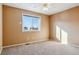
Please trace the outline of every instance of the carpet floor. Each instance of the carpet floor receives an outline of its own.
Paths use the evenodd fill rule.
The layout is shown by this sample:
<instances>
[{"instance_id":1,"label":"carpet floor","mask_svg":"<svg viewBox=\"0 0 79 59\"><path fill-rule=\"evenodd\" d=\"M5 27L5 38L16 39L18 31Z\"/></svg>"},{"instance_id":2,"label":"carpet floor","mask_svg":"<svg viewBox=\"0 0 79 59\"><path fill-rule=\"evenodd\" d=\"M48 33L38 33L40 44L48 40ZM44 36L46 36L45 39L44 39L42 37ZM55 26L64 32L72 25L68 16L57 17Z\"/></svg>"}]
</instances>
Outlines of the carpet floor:
<instances>
[{"instance_id":1,"label":"carpet floor","mask_svg":"<svg viewBox=\"0 0 79 59\"><path fill-rule=\"evenodd\" d=\"M54 41L48 41L44 42L37 43L26 45L16 46L14 47L4 48L2 52L2 55L79 55L79 48L73 47L69 45L62 44Z\"/></svg>"}]
</instances>

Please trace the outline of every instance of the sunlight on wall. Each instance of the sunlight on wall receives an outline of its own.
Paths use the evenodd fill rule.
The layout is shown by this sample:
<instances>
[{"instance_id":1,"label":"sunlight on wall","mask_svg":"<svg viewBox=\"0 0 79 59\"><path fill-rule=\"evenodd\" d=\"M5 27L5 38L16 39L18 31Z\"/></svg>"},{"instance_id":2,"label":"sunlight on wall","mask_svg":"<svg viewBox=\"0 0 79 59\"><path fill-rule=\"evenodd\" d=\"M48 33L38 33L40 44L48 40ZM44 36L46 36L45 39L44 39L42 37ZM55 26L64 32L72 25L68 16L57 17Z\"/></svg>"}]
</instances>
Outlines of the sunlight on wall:
<instances>
[{"instance_id":1,"label":"sunlight on wall","mask_svg":"<svg viewBox=\"0 0 79 59\"><path fill-rule=\"evenodd\" d=\"M63 44L68 44L68 33L60 28L60 27L56 25L56 38Z\"/></svg>"},{"instance_id":2,"label":"sunlight on wall","mask_svg":"<svg viewBox=\"0 0 79 59\"><path fill-rule=\"evenodd\" d=\"M68 41L68 36L67 32L66 32L63 30L61 30L61 43L63 44L67 44L68 43L67 39Z\"/></svg>"},{"instance_id":3,"label":"sunlight on wall","mask_svg":"<svg viewBox=\"0 0 79 59\"><path fill-rule=\"evenodd\" d=\"M56 26L56 37L59 41L60 39L60 27Z\"/></svg>"}]
</instances>

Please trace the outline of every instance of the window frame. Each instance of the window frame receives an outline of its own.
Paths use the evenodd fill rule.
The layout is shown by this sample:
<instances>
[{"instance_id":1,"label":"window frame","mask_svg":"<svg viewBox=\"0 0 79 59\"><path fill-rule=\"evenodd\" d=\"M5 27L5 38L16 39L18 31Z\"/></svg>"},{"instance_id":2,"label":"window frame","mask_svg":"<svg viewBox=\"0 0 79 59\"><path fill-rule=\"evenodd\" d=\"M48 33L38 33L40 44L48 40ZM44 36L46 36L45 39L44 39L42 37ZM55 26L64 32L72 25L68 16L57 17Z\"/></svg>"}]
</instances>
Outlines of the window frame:
<instances>
[{"instance_id":1,"label":"window frame","mask_svg":"<svg viewBox=\"0 0 79 59\"><path fill-rule=\"evenodd\" d=\"M22 28L22 32L37 32L41 31L41 16L34 15L22 13L22 18L21 22ZM24 15L29 16L35 17L39 17L39 19L40 25L38 30L29 30L25 31L23 25L23 17Z\"/></svg>"}]
</instances>

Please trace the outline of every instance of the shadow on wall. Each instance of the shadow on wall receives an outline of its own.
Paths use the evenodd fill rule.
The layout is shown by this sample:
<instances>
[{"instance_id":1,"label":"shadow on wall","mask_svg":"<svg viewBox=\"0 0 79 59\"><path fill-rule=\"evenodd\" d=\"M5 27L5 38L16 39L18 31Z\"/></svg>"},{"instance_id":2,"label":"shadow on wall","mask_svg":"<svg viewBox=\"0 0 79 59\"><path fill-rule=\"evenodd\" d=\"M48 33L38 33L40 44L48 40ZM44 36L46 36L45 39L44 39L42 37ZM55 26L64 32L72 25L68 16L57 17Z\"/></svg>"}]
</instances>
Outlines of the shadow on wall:
<instances>
[{"instance_id":1,"label":"shadow on wall","mask_svg":"<svg viewBox=\"0 0 79 59\"><path fill-rule=\"evenodd\" d=\"M57 40L61 42L61 44L68 44L68 33L57 25L56 26L56 36Z\"/></svg>"}]
</instances>

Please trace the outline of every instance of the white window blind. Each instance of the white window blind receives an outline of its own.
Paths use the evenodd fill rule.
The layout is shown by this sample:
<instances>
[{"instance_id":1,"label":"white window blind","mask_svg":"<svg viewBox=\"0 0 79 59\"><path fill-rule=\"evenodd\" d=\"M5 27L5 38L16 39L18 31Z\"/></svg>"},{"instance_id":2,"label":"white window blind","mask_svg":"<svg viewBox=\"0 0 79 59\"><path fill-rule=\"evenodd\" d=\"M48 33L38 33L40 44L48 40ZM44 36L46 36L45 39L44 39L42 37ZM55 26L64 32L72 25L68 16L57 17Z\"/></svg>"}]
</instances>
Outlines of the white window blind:
<instances>
[{"instance_id":1,"label":"white window blind","mask_svg":"<svg viewBox=\"0 0 79 59\"><path fill-rule=\"evenodd\" d=\"M24 15L23 14L22 25L22 30L23 32L32 31L40 31L40 17L36 16Z\"/></svg>"}]
</instances>

